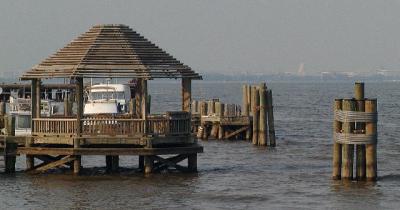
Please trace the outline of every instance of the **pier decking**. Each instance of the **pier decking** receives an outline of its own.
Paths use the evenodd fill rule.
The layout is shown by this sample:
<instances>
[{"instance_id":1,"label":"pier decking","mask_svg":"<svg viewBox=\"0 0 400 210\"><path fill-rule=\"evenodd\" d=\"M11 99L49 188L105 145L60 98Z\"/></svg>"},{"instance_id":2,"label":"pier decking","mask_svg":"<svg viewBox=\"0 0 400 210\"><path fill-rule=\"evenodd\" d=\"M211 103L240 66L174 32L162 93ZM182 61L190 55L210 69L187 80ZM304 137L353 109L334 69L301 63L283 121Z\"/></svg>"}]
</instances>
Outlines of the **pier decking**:
<instances>
[{"instance_id":1,"label":"pier decking","mask_svg":"<svg viewBox=\"0 0 400 210\"><path fill-rule=\"evenodd\" d=\"M202 79L201 76L125 25L97 25L45 60L22 75L21 80L31 80L31 135L18 138L19 147L15 149L15 154L26 154L27 171L42 172L58 167L70 167L75 174L79 174L82 167L81 156L90 155L106 155L107 170L114 171L118 169L119 155L139 155L139 167L146 173L170 168L174 168L180 171L197 171L197 153L203 152L203 147L191 136L191 80ZM117 114L96 114L88 115L84 114L84 80L92 78L120 78L137 79L137 85L135 95L131 100L129 113ZM167 112L163 114L150 114L147 81L160 78L182 79L182 111ZM65 111L64 116L54 116L46 117L41 114L42 79L64 78L69 79L73 87L63 85L63 88L70 88L66 99L76 101L76 112ZM186 158L187 166L178 165ZM67 111L72 108L66 106ZM40 161L39 165L36 160Z\"/></svg>"}]
</instances>

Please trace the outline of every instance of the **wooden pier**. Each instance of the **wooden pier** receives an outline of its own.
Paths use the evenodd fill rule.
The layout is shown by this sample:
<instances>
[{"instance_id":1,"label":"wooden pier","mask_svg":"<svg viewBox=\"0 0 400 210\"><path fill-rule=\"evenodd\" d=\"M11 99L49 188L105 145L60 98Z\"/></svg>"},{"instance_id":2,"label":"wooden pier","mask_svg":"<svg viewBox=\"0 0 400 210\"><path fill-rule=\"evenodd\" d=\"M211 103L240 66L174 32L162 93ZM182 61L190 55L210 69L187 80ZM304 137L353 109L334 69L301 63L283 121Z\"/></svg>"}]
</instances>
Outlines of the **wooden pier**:
<instances>
[{"instance_id":1,"label":"wooden pier","mask_svg":"<svg viewBox=\"0 0 400 210\"><path fill-rule=\"evenodd\" d=\"M214 99L206 101L192 101L192 129L196 134L198 139L236 139L252 141L253 145L266 146L268 145L273 147L276 145L273 112L272 91L267 89L265 83L262 83L258 86L243 85L243 105L231 104L222 103L219 99Z\"/></svg>"},{"instance_id":2,"label":"wooden pier","mask_svg":"<svg viewBox=\"0 0 400 210\"><path fill-rule=\"evenodd\" d=\"M203 148L191 134L191 80L203 79L189 67L184 65L161 49L125 25L97 25L45 60L22 75L21 79L31 81L31 122L32 130L31 135L19 138L19 144L14 153L26 155L27 172L40 173L54 168L63 167L70 168L75 174L79 174L82 168L81 157L89 155L104 155L108 171L114 171L118 170L119 155L132 155L139 156L139 167L146 173L173 168L179 171L187 172L197 171L197 154L203 152ZM84 115L83 111L84 103L84 81L93 78L135 78L138 82L136 94L131 100L129 113L121 114ZM68 111L62 116L45 117L41 115L41 108L42 80L61 78L71 79L70 83L75 85L71 90L71 100L74 100L77 106L76 112ZM164 114L154 114L150 113L148 89L147 81L160 78L182 79L182 111L168 112ZM188 164L179 164L186 159ZM25 141L20 143L21 138Z\"/></svg>"}]
</instances>

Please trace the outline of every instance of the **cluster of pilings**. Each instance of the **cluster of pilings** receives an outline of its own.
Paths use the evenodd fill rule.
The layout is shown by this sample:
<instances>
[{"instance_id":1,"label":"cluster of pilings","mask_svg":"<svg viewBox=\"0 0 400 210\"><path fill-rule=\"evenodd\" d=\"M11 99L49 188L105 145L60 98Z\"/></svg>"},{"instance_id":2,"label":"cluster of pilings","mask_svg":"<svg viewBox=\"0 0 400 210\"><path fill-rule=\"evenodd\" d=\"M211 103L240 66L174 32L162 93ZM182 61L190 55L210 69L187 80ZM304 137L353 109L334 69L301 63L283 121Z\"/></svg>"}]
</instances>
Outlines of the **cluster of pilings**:
<instances>
[{"instance_id":1,"label":"cluster of pilings","mask_svg":"<svg viewBox=\"0 0 400 210\"><path fill-rule=\"evenodd\" d=\"M249 116L252 120L252 124L251 131L252 136L247 138L252 139L252 143L255 145L266 146L268 145L273 147L276 145L275 136L273 105L272 90L267 88L266 83L262 83L258 85L243 85L243 116Z\"/></svg>"},{"instance_id":2,"label":"cluster of pilings","mask_svg":"<svg viewBox=\"0 0 400 210\"><path fill-rule=\"evenodd\" d=\"M355 93L355 97L350 99L336 99L334 107L335 116L334 123L333 169L333 179L352 180L368 180L375 181L377 177L377 99L364 99L364 83L357 82L354 89ZM353 172L355 169L355 175Z\"/></svg>"},{"instance_id":3,"label":"cluster of pilings","mask_svg":"<svg viewBox=\"0 0 400 210\"><path fill-rule=\"evenodd\" d=\"M252 141L253 145L268 146L266 145L274 146L276 145L274 123L272 91L266 87L266 83L262 83L259 85L243 85L243 102L242 106L235 104L225 104L216 99L205 101L193 101L192 106L192 125L195 125L192 129L194 133L197 133L197 137L201 139L236 139Z\"/></svg>"},{"instance_id":4,"label":"cluster of pilings","mask_svg":"<svg viewBox=\"0 0 400 210\"><path fill-rule=\"evenodd\" d=\"M236 127L241 126L248 126L248 119L243 119L241 122L241 109L240 105L234 104L227 104L223 103L218 99L211 99L213 100L200 101L194 100L192 103L193 132L196 133L197 137L204 140L211 138L214 139L238 139L242 138L239 132L234 133ZM236 120L236 124L226 123L226 119Z\"/></svg>"}]
</instances>

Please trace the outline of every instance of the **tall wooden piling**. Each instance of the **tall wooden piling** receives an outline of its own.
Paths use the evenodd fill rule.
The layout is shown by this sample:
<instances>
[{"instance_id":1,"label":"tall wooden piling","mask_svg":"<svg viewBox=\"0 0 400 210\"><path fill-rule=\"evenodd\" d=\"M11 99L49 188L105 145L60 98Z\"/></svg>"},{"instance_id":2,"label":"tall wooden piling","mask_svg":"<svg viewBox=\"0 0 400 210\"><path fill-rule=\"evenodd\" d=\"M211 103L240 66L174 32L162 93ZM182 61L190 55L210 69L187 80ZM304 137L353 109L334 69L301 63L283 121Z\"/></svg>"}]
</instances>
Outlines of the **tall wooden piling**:
<instances>
[{"instance_id":1,"label":"tall wooden piling","mask_svg":"<svg viewBox=\"0 0 400 210\"><path fill-rule=\"evenodd\" d=\"M377 142L374 142L376 143L366 145L366 176L367 180L373 181L377 180ZM365 100L365 112L368 113L376 113L377 111L377 100L375 99L369 99ZM375 122L367 122L366 125L366 135L375 135L375 139L377 139L376 134L377 136L377 123Z\"/></svg>"},{"instance_id":2,"label":"tall wooden piling","mask_svg":"<svg viewBox=\"0 0 400 210\"><path fill-rule=\"evenodd\" d=\"M350 144L343 144L342 147L342 160L341 177L342 179L346 179L351 180L353 177L353 167L354 149L354 145ZM352 99L344 99L342 103L342 107L343 111L355 111L355 101ZM349 134L353 133L354 129L354 123L348 122L344 122L342 125L343 132Z\"/></svg>"},{"instance_id":3,"label":"tall wooden piling","mask_svg":"<svg viewBox=\"0 0 400 210\"><path fill-rule=\"evenodd\" d=\"M252 104L253 105L252 109L253 115L253 137L252 141L253 145L257 145L259 140L259 101L260 97L259 96L259 90L254 87L253 94L252 93L253 97Z\"/></svg>"},{"instance_id":4,"label":"tall wooden piling","mask_svg":"<svg viewBox=\"0 0 400 210\"><path fill-rule=\"evenodd\" d=\"M7 137L10 136L15 136L15 116L8 116L6 124L7 136L5 139L4 145L5 145L4 151L5 173L15 173L16 156L17 144L9 141Z\"/></svg>"},{"instance_id":5,"label":"tall wooden piling","mask_svg":"<svg viewBox=\"0 0 400 210\"><path fill-rule=\"evenodd\" d=\"M242 114L245 116L249 116L249 111L248 98L247 96L248 92L247 90L249 86L247 85L243 85L242 90L243 90L242 103L243 111L242 109Z\"/></svg>"},{"instance_id":6,"label":"tall wooden piling","mask_svg":"<svg viewBox=\"0 0 400 210\"><path fill-rule=\"evenodd\" d=\"M258 145L262 146L266 146L267 144L267 130L268 126L267 125L266 102L266 85L265 83L261 83L259 87L259 98L260 102L259 111L259 120Z\"/></svg>"},{"instance_id":7,"label":"tall wooden piling","mask_svg":"<svg viewBox=\"0 0 400 210\"><path fill-rule=\"evenodd\" d=\"M365 145L359 144L361 145L356 145L356 179L359 180L364 180L366 177L366 156ZM364 89L364 83L356 82L354 87L354 91L356 103L356 111L361 112L365 112ZM355 129L356 129L358 133L365 133L365 123L359 122L358 121L355 125Z\"/></svg>"},{"instance_id":8,"label":"tall wooden piling","mask_svg":"<svg viewBox=\"0 0 400 210\"><path fill-rule=\"evenodd\" d=\"M200 115L203 116L207 115L207 103L203 101L201 101L200 104Z\"/></svg>"},{"instance_id":9,"label":"tall wooden piling","mask_svg":"<svg viewBox=\"0 0 400 210\"><path fill-rule=\"evenodd\" d=\"M82 131L83 125L81 120L83 117L83 105L84 107L83 100L83 91L84 87L83 82L83 78L76 78L77 84L76 88L77 92L77 128L76 132L77 138L73 138L73 144L75 149L80 148L81 139L80 138ZM78 174L80 173L81 167L81 155L77 155L73 158L75 158L73 166L73 173L77 175Z\"/></svg>"},{"instance_id":10,"label":"tall wooden piling","mask_svg":"<svg viewBox=\"0 0 400 210\"><path fill-rule=\"evenodd\" d=\"M340 143L334 142L333 147L333 164L332 178L335 180L337 180L341 178L341 174L342 156L342 146ZM333 128L334 134L335 135L337 134L335 133L340 133L342 129L342 124L340 121L336 120L334 120ZM334 112L341 110L342 110L342 99L336 99L335 101L334 108Z\"/></svg>"},{"instance_id":11,"label":"tall wooden piling","mask_svg":"<svg viewBox=\"0 0 400 210\"><path fill-rule=\"evenodd\" d=\"M275 129L274 124L274 112L272 90L268 89L267 92L267 106L268 124L268 132L270 144L271 147L275 147L276 145Z\"/></svg>"}]
</instances>

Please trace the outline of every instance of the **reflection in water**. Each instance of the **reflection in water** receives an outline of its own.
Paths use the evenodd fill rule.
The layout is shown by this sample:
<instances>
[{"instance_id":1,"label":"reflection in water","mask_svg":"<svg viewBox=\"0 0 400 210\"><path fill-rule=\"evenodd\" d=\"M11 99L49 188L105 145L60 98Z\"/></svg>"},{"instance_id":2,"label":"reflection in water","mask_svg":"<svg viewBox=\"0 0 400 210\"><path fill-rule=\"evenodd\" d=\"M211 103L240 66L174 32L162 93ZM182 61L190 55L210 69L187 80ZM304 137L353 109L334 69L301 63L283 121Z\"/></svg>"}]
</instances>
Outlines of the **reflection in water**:
<instances>
[{"instance_id":1,"label":"reflection in water","mask_svg":"<svg viewBox=\"0 0 400 210\"><path fill-rule=\"evenodd\" d=\"M400 192L398 188L400 163L399 159L400 143L396 134L400 126L398 119L400 113L399 104L400 94L397 83L366 83L366 93L367 97L378 97L379 125L378 165L380 180L376 183L331 181L332 126L332 102L335 97L351 97L353 84L315 83L269 83L274 92L277 141L277 148L262 148L252 146L249 142L239 141L202 141L206 153L198 155L199 174L163 173L145 177L139 172L134 170L137 166L137 157L121 157L121 173L107 176L104 169L105 163L104 157L93 156L83 158L84 175L78 177L56 171L50 174L32 176L20 172L13 176L0 175L0 199L1 207L20 209L79 209L83 208L100 209L249 209L396 209ZM241 83L207 83L195 82L193 86L195 99L220 97L226 103L240 103ZM151 83L150 91L153 100L152 111L157 112L172 110L179 106L179 83ZM24 169L24 159L19 157L17 167L18 171Z\"/></svg>"}]
</instances>

